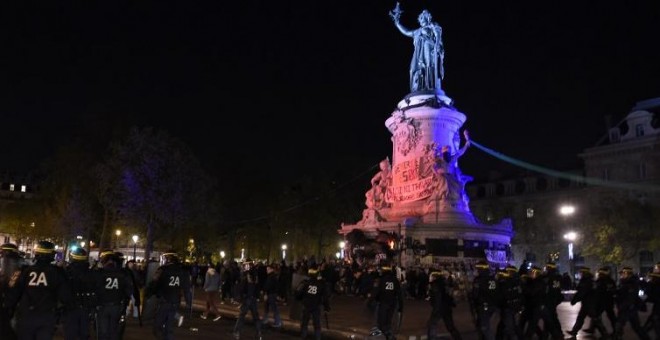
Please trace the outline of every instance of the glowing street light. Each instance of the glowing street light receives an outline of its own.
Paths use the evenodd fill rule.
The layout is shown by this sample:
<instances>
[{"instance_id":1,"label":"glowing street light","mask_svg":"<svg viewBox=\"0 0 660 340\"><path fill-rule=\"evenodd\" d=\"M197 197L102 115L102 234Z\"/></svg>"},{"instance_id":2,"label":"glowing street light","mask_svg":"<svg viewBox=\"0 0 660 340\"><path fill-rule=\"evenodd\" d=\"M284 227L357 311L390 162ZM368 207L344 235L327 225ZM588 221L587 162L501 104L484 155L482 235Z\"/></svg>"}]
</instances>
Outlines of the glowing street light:
<instances>
[{"instance_id":1,"label":"glowing street light","mask_svg":"<svg viewBox=\"0 0 660 340\"><path fill-rule=\"evenodd\" d=\"M287 245L286 244L282 244L281 248L282 250L282 259L285 260L286 256Z\"/></svg>"},{"instance_id":2,"label":"glowing street light","mask_svg":"<svg viewBox=\"0 0 660 340\"><path fill-rule=\"evenodd\" d=\"M343 259L344 257L344 253L345 245L346 245L344 241L340 241L339 244L340 251L339 252L340 255L338 257L339 259Z\"/></svg>"},{"instance_id":3,"label":"glowing street light","mask_svg":"<svg viewBox=\"0 0 660 340\"><path fill-rule=\"evenodd\" d=\"M578 236L577 232L573 231L569 231L563 235L563 238L568 241L568 256L571 275L575 278L575 269L574 246L574 242ZM559 213L563 216L565 220L574 214L576 210L575 206L571 205L562 205L559 209ZM566 225L568 223L565 221Z\"/></svg>"},{"instance_id":4,"label":"glowing street light","mask_svg":"<svg viewBox=\"0 0 660 340\"><path fill-rule=\"evenodd\" d=\"M225 255L226 257L225 251L220 251L220 256L224 261Z\"/></svg>"},{"instance_id":5,"label":"glowing street light","mask_svg":"<svg viewBox=\"0 0 660 340\"><path fill-rule=\"evenodd\" d=\"M117 248L118 247L118 243L120 242L118 242L120 235L121 237L122 231L119 229L118 228L115 232L116 238L115 243L115 247L113 248Z\"/></svg>"},{"instance_id":6,"label":"glowing street light","mask_svg":"<svg viewBox=\"0 0 660 340\"><path fill-rule=\"evenodd\" d=\"M136 258L136 253L137 243L139 238L138 235L134 235L133 234L132 239L134 243L133 259L135 262Z\"/></svg>"}]
</instances>

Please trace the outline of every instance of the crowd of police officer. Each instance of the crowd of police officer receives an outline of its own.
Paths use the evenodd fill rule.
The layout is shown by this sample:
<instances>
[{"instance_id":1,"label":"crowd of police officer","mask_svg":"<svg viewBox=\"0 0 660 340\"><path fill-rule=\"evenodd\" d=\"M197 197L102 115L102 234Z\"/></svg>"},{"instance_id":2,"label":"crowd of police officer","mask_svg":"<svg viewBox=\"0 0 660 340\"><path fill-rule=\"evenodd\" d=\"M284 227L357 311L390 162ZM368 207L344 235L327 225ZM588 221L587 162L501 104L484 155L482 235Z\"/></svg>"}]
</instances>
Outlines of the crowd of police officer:
<instances>
[{"instance_id":1,"label":"crowd of police officer","mask_svg":"<svg viewBox=\"0 0 660 340\"><path fill-rule=\"evenodd\" d=\"M87 253L83 248L72 247L69 252L69 263L55 264L55 245L48 241L39 241L34 251L34 258L31 262L22 258L15 243L2 244L0 251L0 332L3 340L21 339L42 340L53 338L58 324L62 325L65 340L88 340L91 334L95 334L97 339L109 340L122 339L125 327L125 315L129 301L133 298L136 306L140 306L140 292L132 271L124 266L124 257L122 253L109 250L100 251L99 261L92 266ZM175 315L182 294L190 307L192 303L189 274L181 267L175 252L163 253L162 265L157 269L145 291L145 296L151 303L153 319L153 331L158 339L172 339L172 328L176 321Z\"/></svg>"},{"instance_id":2,"label":"crowd of police officer","mask_svg":"<svg viewBox=\"0 0 660 340\"><path fill-rule=\"evenodd\" d=\"M542 339L564 339L556 308L563 300L563 294L561 290L561 277L554 263L547 263L543 269L535 266L517 268L512 265L493 273L487 262L481 262L476 265L478 273L473 282L470 297L471 311L480 339L531 339L535 337ZM628 266L621 269L617 285L607 267L600 268L594 277L589 268L584 267L579 270L579 281L576 292L570 302L573 305L581 303L579 312L573 327L565 333L574 338L582 328L585 319L588 315L592 322L585 332L593 333L597 330L602 338L622 339L625 325L629 322L632 329L640 339L650 339L649 332L655 333L655 338L660 338L660 262L644 281L639 279ZM638 312L646 307L646 303L653 303L653 308L647 321L642 326ZM605 313L611 325L612 333L608 333L601 317ZM500 313L496 330L491 329L491 320L495 314ZM639 293L642 287L646 297L644 301Z\"/></svg>"}]
</instances>

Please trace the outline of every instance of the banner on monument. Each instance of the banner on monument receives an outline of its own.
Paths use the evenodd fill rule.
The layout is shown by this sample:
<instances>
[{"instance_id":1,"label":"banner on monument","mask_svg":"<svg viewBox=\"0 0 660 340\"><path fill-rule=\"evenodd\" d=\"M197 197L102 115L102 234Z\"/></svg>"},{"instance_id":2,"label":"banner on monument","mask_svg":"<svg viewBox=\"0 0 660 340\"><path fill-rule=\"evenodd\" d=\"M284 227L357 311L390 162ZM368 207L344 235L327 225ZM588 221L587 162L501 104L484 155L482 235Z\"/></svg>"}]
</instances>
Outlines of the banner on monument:
<instances>
[{"instance_id":1,"label":"banner on monument","mask_svg":"<svg viewBox=\"0 0 660 340\"><path fill-rule=\"evenodd\" d=\"M432 170L422 157L400 162L393 167L393 185L388 189L387 196L389 202L404 202L420 200L430 196L432 192L433 182Z\"/></svg>"},{"instance_id":2,"label":"banner on monument","mask_svg":"<svg viewBox=\"0 0 660 340\"><path fill-rule=\"evenodd\" d=\"M492 263L502 263L506 264L508 262L507 259L506 251L502 250L491 250L485 249L487 250L484 250L487 260Z\"/></svg>"}]
</instances>

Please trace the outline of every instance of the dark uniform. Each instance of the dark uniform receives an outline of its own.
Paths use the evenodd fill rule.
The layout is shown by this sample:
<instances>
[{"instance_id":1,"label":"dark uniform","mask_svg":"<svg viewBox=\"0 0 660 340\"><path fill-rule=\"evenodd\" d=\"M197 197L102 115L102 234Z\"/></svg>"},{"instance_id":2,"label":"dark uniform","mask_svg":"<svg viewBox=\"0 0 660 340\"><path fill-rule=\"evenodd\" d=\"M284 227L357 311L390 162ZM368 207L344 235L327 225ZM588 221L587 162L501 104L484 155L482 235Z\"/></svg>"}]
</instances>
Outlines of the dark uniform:
<instances>
[{"instance_id":1,"label":"dark uniform","mask_svg":"<svg viewBox=\"0 0 660 340\"><path fill-rule=\"evenodd\" d=\"M125 277L127 277L131 284L132 290L131 295L135 301L134 308L137 308L137 312L139 319L139 323L141 327L142 323L139 307L141 306L140 302L140 288L137 279L134 274L132 270L124 266L124 262L125 258L123 253L119 252L115 252L113 258L115 262L117 267L123 272ZM124 334L126 325L126 312L129 301L127 301L120 317L119 339L123 339Z\"/></svg>"},{"instance_id":2,"label":"dark uniform","mask_svg":"<svg viewBox=\"0 0 660 340\"><path fill-rule=\"evenodd\" d=\"M75 248L69 252L70 264L65 268L67 282L72 292L72 305L65 306L64 321L64 334L66 340L88 340L90 335L90 323L94 315L97 304L96 295L96 279L94 276L95 272L90 269L87 252L81 248Z\"/></svg>"},{"instance_id":3,"label":"dark uniform","mask_svg":"<svg viewBox=\"0 0 660 340\"><path fill-rule=\"evenodd\" d=\"M192 308L192 300L191 281L190 274L183 269L174 251L168 251L162 255L162 265L156 271L146 290L146 298L153 295L157 297L156 313L153 328L154 334L160 339L169 340L173 339L173 328L176 321L175 315L181 303L181 295L183 294L188 309Z\"/></svg>"},{"instance_id":4,"label":"dark uniform","mask_svg":"<svg viewBox=\"0 0 660 340\"><path fill-rule=\"evenodd\" d=\"M15 244L7 243L0 246L0 334L3 340L16 340L16 335L11 325L11 321L10 312L7 307L3 303L6 299L9 288L9 282L14 275L20 275L20 257L17 246Z\"/></svg>"},{"instance_id":5,"label":"dark uniform","mask_svg":"<svg viewBox=\"0 0 660 340\"><path fill-rule=\"evenodd\" d=\"M451 292L451 288L447 283L447 278L440 272L432 272L430 276L430 282L429 297L432 308L431 314L427 326L427 335L429 340L434 340L438 336L437 331L439 321L442 319L447 329L455 340L461 340L462 338L455 326L453 320L453 307L455 307L455 303Z\"/></svg>"},{"instance_id":6,"label":"dark uniform","mask_svg":"<svg viewBox=\"0 0 660 340\"><path fill-rule=\"evenodd\" d=\"M403 312L403 295L400 283L390 266L386 265L381 268L382 272L379 278L375 281L372 296L375 301L379 304L377 316L377 326L383 333L387 340L394 339L392 328L392 321L395 311Z\"/></svg>"},{"instance_id":7,"label":"dark uniform","mask_svg":"<svg viewBox=\"0 0 660 340\"><path fill-rule=\"evenodd\" d=\"M313 321L315 338L317 340L321 340L321 322L320 309L322 304L326 312L330 310L329 301L329 292L323 279L318 277L318 269L314 266L307 271L310 278L300 283L296 289L296 298L302 301L303 306L301 324L301 334L303 338L307 338L309 320L311 315Z\"/></svg>"},{"instance_id":8,"label":"dark uniform","mask_svg":"<svg viewBox=\"0 0 660 340\"><path fill-rule=\"evenodd\" d=\"M544 316L546 313L546 305L547 301L546 292L547 285L546 282L541 275L541 269L534 265L528 272L528 280L525 287L525 298L527 303L526 305L530 310L528 315L527 326L524 332L524 339L531 339L536 334L542 333L538 325L540 320L544 319L544 332L548 325L547 321L545 321Z\"/></svg>"},{"instance_id":9,"label":"dark uniform","mask_svg":"<svg viewBox=\"0 0 660 340\"><path fill-rule=\"evenodd\" d=\"M641 340L645 340L650 339L649 335L641 328L638 311L641 304L641 300L638 294L639 290L639 280L637 276L633 274L632 268L628 267L624 267L621 272L618 288L616 294L616 301L618 313L615 331L615 339L623 339L623 330L627 322L629 322L633 330Z\"/></svg>"},{"instance_id":10,"label":"dark uniform","mask_svg":"<svg viewBox=\"0 0 660 340\"><path fill-rule=\"evenodd\" d=\"M50 263L54 260L54 244L47 241L40 241L35 250L35 263L24 268L19 275L15 275L9 283L10 290L7 295L6 304L10 311L15 311L18 320L17 327L18 339L43 340L53 339L56 322L56 309L59 303L66 305L71 304L71 292L66 283L66 277L63 269Z\"/></svg>"},{"instance_id":11,"label":"dark uniform","mask_svg":"<svg viewBox=\"0 0 660 340\"><path fill-rule=\"evenodd\" d=\"M278 283L279 279L278 275L275 271L274 265L266 266L267 270L267 274L266 281L263 287L266 297L266 305L263 320L266 323L268 323L268 315L271 310L273 313L274 322L273 326L277 328L282 326L281 318L277 303L278 289Z\"/></svg>"},{"instance_id":12,"label":"dark uniform","mask_svg":"<svg viewBox=\"0 0 660 340\"><path fill-rule=\"evenodd\" d=\"M133 289L131 280L122 269L117 266L117 261L115 253L111 250L101 251L100 261L101 267L98 273L96 283L96 294L98 299L98 303L96 316L97 336L99 340L114 340L119 339L120 333L121 320Z\"/></svg>"},{"instance_id":13,"label":"dark uniform","mask_svg":"<svg viewBox=\"0 0 660 340\"><path fill-rule=\"evenodd\" d=\"M550 262L545 265L545 271L541 278L544 282L545 290L544 295L545 299L544 303L545 307L542 312L542 318L544 322L543 338L547 338L548 333L554 339L563 339L564 337L561 329L561 325L557 313L557 307L563 300L563 295L561 291L561 284L562 276L558 273L557 268L555 263Z\"/></svg>"},{"instance_id":14,"label":"dark uniform","mask_svg":"<svg viewBox=\"0 0 660 340\"><path fill-rule=\"evenodd\" d=\"M649 316L651 325L656 335L656 339L660 337L660 263L655 265L654 270L649 276L649 280L647 284L646 295L647 293L647 301L653 304L652 310Z\"/></svg>"},{"instance_id":15,"label":"dark uniform","mask_svg":"<svg viewBox=\"0 0 660 340\"><path fill-rule=\"evenodd\" d=\"M566 332L573 337L575 337L583 326L586 316L589 316L592 320L592 325L598 329L602 336L606 336L607 332L602 323L600 316L597 311L597 298L595 290L595 285L592 272L591 274L590 268L584 267L579 270L581 276L577 286L577 291L570 303L574 306L577 302L581 302L580 310L571 331Z\"/></svg>"},{"instance_id":16,"label":"dark uniform","mask_svg":"<svg viewBox=\"0 0 660 340\"><path fill-rule=\"evenodd\" d=\"M233 334L236 340L240 338L240 332L248 312L250 312L254 321L257 332L257 339L261 340L261 324L258 312L257 300L259 296L258 279L258 273L255 267L253 267L252 261L248 259L244 262L240 280L237 285L237 289L241 302L239 316L235 324Z\"/></svg>"},{"instance_id":17,"label":"dark uniform","mask_svg":"<svg viewBox=\"0 0 660 340\"><path fill-rule=\"evenodd\" d=\"M507 266L504 270L497 275L500 300L500 319L496 334L496 339L503 339L516 340L523 337L520 333L516 320L517 314L522 310L523 304L523 300L521 282L517 273L517 268L513 266Z\"/></svg>"},{"instance_id":18,"label":"dark uniform","mask_svg":"<svg viewBox=\"0 0 660 340\"><path fill-rule=\"evenodd\" d=\"M600 317L605 311L613 330L616 324L616 315L614 311L614 297L616 290L616 282L611 278L609 268L603 267L598 270L597 277L595 282L596 308L596 312ZM587 329L583 330L587 333L593 333L595 327L592 320L592 325Z\"/></svg>"},{"instance_id":19,"label":"dark uniform","mask_svg":"<svg viewBox=\"0 0 660 340\"><path fill-rule=\"evenodd\" d=\"M496 278L490 272L490 268L488 262L481 261L475 265L479 273L474 279L472 285L472 290L470 295L470 299L476 314L478 327L480 338L488 340L494 340L494 336L490 326L491 319L495 312L498 304L498 290Z\"/></svg>"}]
</instances>

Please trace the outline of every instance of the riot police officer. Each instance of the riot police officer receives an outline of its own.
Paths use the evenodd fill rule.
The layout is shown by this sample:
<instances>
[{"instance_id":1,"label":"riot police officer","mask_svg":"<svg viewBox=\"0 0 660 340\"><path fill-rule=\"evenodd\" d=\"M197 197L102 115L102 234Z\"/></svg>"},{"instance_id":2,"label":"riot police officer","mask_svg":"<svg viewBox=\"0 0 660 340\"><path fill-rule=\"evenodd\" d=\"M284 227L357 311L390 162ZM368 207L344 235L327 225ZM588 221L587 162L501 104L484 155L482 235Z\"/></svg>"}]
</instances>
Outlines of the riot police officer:
<instances>
[{"instance_id":1,"label":"riot police officer","mask_svg":"<svg viewBox=\"0 0 660 340\"><path fill-rule=\"evenodd\" d=\"M95 273L90 269L88 253L83 248L75 247L69 251L69 263L65 270L67 282L72 292L72 304L69 306L65 306L64 323L64 334L66 340L88 340L90 333L90 323L95 311L97 305L96 296L96 282Z\"/></svg>"},{"instance_id":2,"label":"riot police officer","mask_svg":"<svg viewBox=\"0 0 660 340\"><path fill-rule=\"evenodd\" d=\"M517 274L517 268L510 265L498 272L496 276L498 283L499 294L501 295L499 310L500 308L500 320L497 327L496 338L501 339L516 340L523 337L519 331L516 321L516 316L522 309L523 302L522 297L522 289L520 280Z\"/></svg>"},{"instance_id":3,"label":"riot police officer","mask_svg":"<svg viewBox=\"0 0 660 340\"><path fill-rule=\"evenodd\" d=\"M329 291L324 280L319 277L318 268L315 264L308 269L308 274L309 278L301 282L296 289L296 299L301 300L303 306L301 324L301 335L303 339L307 337L310 315L313 321L315 338L317 340L321 340L321 328L320 309L322 305L327 313L330 309L329 302Z\"/></svg>"},{"instance_id":4,"label":"riot police officer","mask_svg":"<svg viewBox=\"0 0 660 340\"><path fill-rule=\"evenodd\" d=\"M582 327L586 316L589 316L592 320L592 325L598 329L602 336L606 336L607 332L602 323L600 316L597 311L597 298L594 286L594 278L589 267L583 267L579 269L580 279L578 283L576 293L570 302L572 306L578 302L582 302L575 322L571 330L566 332L574 338L575 338Z\"/></svg>"},{"instance_id":5,"label":"riot police officer","mask_svg":"<svg viewBox=\"0 0 660 340\"><path fill-rule=\"evenodd\" d=\"M169 250L161 255L161 265L156 271L146 290L146 298L153 295L157 296L157 302L156 313L153 328L154 334L158 335L159 339L172 340L174 323L178 321L175 317L181 302L181 295L183 295L188 309L192 309L192 301L191 280L190 273L184 270L180 263L178 256L174 250Z\"/></svg>"},{"instance_id":6,"label":"riot police officer","mask_svg":"<svg viewBox=\"0 0 660 340\"><path fill-rule=\"evenodd\" d=\"M100 262L101 267L98 273L97 280L96 293L98 300L98 304L96 316L97 335L99 340L106 339L118 339L121 319L133 289L131 281L117 264L116 256L114 250L103 250L100 255Z\"/></svg>"},{"instance_id":7,"label":"riot police officer","mask_svg":"<svg viewBox=\"0 0 660 340\"><path fill-rule=\"evenodd\" d=\"M19 276L15 274L9 283L10 290L7 296L6 304L10 311L15 311L17 319L17 332L20 339L52 339L56 323L56 309L59 303L66 305L71 304L71 292L66 283L66 278L63 269L53 264L55 252L55 245L48 241L39 241L35 249L35 264L24 267Z\"/></svg>"},{"instance_id":8,"label":"riot police officer","mask_svg":"<svg viewBox=\"0 0 660 340\"><path fill-rule=\"evenodd\" d=\"M392 328L392 321L395 311L403 312L403 296L400 282L395 275L389 262L385 261L381 267L381 272L380 277L374 282L374 289L372 293L372 298L379 304L377 316L377 325L388 340L394 339Z\"/></svg>"},{"instance_id":9,"label":"riot police officer","mask_svg":"<svg viewBox=\"0 0 660 340\"><path fill-rule=\"evenodd\" d=\"M472 283L472 288L470 296L471 303L476 313L478 328L481 338L488 340L493 340L494 336L490 326L491 318L495 313L498 302L498 287L496 279L490 272L490 266L487 261L481 260L474 266L477 270L478 274L474 279Z\"/></svg>"},{"instance_id":10,"label":"riot police officer","mask_svg":"<svg viewBox=\"0 0 660 340\"><path fill-rule=\"evenodd\" d=\"M449 274L445 275L442 272L432 271L429 277L430 285L429 294L429 298L432 308L431 315L427 327L428 340L434 340L437 336L437 329L440 319L442 319L446 328L450 333L454 340L461 340L462 338L455 326L453 320L453 308L455 305L451 291L451 286L450 288L447 282Z\"/></svg>"},{"instance_id":11,"label":"riot police officer","mask_svg":"<svg viewBox=\"0 0 660 340\"><path fill-rule=\"evenodd\" d=\"M553 339L563 339L564 337L561 329L561 325L557 313L557 307L563 300L563 295L561 291L561 281L562 277L557 270L557 265L553 262L547 262L544 268L544 272L542 276L544 283L545 290L544 295L545 299L544 304L545 308L543 308L541 315L544 322L543 338L547 338L547 334L551 335Z\"/></svg>"},{"instance_id":12,"label":"riot police officer","mask_svg":"<svg viewBox=\"0 0 660 340\"><path fill-rule=\"evenodd\" d=\"M598 270L595 282L596 307L596 312L599 316L605 311L613 330L616 324L616 315L614 311L614 297L616 290L616 283L610 274L610 269L607 267L602 267ZM593 333L595 327L592 320L592 323L589 328L584 330L587 333Z\"/></svg>"},{"instance_id":13,"label":"riot police officer","mask_svg":"<svg viewBox=\"0 0 660 340\"><path fill-rule=\"evenodd\" d=\"M654 267L653 271L649 275L649 280L647 284L647 302L653 303L653 307L649 316L651 326L654 331L656 335L656 338L660 337L660 261Z\"/></svg>"},{"instance_id":14,"label":"riot police officer","mask_svg":"<svg viewBox=\"0 0 660 340\"><path fill-rule=\"evenodd\" d=\"M11 325L11 320L9 311L5 306L1 304L6 298L9 289L8 285L11 279L15 275L20 275L19 263L20 257L18 250L18 248L15 244L7 243L0 246L0 333L3 337L3 339L12 340L16 339L16 335Z\"/></svg>"},{"instance_id":15,"label":"riot police officer","mask_svg":"<svg viewBox=\"0 0 660 340\"><path fill-rule=\"evenodd\" d=\"M113 259L116 263L117 268L118 268L123 272L125 277L127 277L131 284L132 288L131 297L133 297L128 299L135 301L134 308L138 308L138 313L140 326L142 325L141 316L139 309L140 305L140 295L139 286L135 277L132 271L124 266L125 257L123 253L116 251L114 254ZM119 339L123 339L124 334L126 325L126 312L127 308L124 308L120 317ZM128 300L125 306L128 306Z\"/></svg>"},{"instance_id":16,"label":"riot police officer","mask_svg":"<svg viewBox=\"0 0 660 340\"><path fill-rule=\"evenodd\" d=\"M623 330L627 322L629 322L633 330L641 340L650 340L649 335L641 328L638 311L641 303L641 300L638 294L639 290L639 279L633 272L632 268L628 267L623 267L620 273L619 287L616 292L616 301L618 313L615 329L615 339L623 339Z\"/></svg>"}]
</instances>

